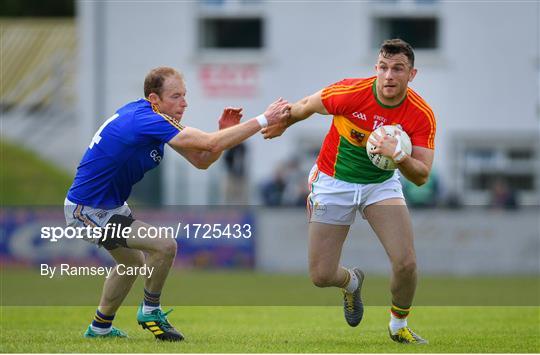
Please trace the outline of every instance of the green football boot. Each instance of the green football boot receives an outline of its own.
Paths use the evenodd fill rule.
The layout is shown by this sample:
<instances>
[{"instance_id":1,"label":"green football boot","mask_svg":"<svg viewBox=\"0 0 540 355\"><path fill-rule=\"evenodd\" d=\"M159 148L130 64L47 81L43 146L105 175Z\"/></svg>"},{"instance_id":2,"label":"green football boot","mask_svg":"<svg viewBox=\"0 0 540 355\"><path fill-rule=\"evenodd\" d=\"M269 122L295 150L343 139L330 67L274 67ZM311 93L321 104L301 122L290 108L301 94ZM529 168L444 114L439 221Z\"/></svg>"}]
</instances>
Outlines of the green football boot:
<instances>
[{"instance_id":1,"label":"green football boot","mask_svg":"<svg viewBox=\"0 0 540 355\"><path fill-rule=\"evenodd\" d=\"M139 307L137 314L137 320L139 324L143 329L147 329L154 334L157 339L165 341L170 341L174 342L183 340L184 336L169 323L167 316L172 310L172 309L164 313L161 309L155 309L149 314L144 314L142 303Z\"/></svg>"},{"instance_id":2,"label":"green football boot","mask_svg":"<svg viewBox=\"0 0 540 355\"><path fill-rule=\"evenodd\" d=\"M128 336L126 333L121 330L117 328L113 327L109 333L101 335L94 332L91 325L89 325L84 335L85 338L127 338Z\"/></svg>"}]
</instances>

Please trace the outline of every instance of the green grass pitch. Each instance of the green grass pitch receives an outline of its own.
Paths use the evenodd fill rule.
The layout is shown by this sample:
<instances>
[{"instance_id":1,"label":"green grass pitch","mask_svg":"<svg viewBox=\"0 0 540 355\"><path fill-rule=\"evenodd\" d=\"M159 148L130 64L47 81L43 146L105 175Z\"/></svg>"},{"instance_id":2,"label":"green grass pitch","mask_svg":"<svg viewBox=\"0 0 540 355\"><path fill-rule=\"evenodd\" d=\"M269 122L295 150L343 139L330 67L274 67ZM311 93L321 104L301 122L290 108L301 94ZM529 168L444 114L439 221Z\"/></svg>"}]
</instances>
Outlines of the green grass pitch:
<instances>
[{"instance_id":1,"label":"green grass pitch","mask_svg":"<svg viewBox=\"0 0 540 355\"><path fill-rule=\"evenodd\" d=\"M186 335L186 341L179 343L165 343L155 341L150 333L141 329L135 322L136 307L121 307L114 324L129 333L130 339L85 339L81 337L93 314L94 307L2 307L0 345L2 352L46 352L115 353L119 352L140 353L216 353L306 353L393 353L397 352L446 353L507 353L533 353L539 351L539 307L416 307L408 322L412 328L431 342L425 346L407 346L391 343L387 334L388 308L379 306L367 307L364 320L356 329L346 326L340 307L265 306L188 306L176 307L169 319Z\"/></svg>"},{"instance_id":2,"label":"green grass pitch","mask_svg":"<svg viewBox=\"0 0 540 355\"><path fill-rule=\"evenodd\" d=\"M400 352L445 353L540 353L540 333L539 280L536 276L504 277L465 277L421 276L409 324L412 329L431 342L426 346L405 346L391 342L386 331L389 315L388 276L368 275L363 292L366 309L363 322L357 328L350 328L344 320L340 292L333 288L319 289L313 286L306 275L285 275L248 272L188 271L173 270L169 276L162 299L164 309L175 308L168 318L186 337L186 341L179 343L163 343L155 341L151 333L141 329L136 322L136 305L141 301L143 285L140 277L117 314L114 324L129 334L129 339L83 339L82 335L92 318L103 282L99 277L68 277L51 279L41 276L36 269L12 269L3 267L0 271L0 352L93 353L392 353Z\"/></svg>"}]
</instances>

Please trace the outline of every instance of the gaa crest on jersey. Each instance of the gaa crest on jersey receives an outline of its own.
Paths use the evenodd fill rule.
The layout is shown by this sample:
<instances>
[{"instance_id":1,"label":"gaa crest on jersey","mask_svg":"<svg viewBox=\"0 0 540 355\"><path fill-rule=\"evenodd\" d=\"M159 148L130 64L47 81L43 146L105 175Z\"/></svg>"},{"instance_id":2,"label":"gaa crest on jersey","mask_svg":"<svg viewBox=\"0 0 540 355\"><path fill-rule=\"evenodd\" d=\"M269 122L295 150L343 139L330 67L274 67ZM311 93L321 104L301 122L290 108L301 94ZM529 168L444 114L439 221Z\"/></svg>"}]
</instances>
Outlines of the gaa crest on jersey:
<instances>
[{"instance_id":1,"label":"gaa crest on jersey","mask_svg":"<svg viewBox=\"0 0 540 355\"><path fill-rule=\"evenodd\" d=\"M351 133L350 134L351 138L352 138L360 143L362 143L366 135L365 134L354 129L351 129Z\"/></svg>"},{"instance_id":2,"label":"gaa crest on jersey","mask_svg":"<svg viewBox=\"0 0 540 355\"><path fill-rule=\"evenodd\" d=\"M367 115L361 112L353 112L352 116L363 121L367 121Z\"/></svg>"}]
</instances>

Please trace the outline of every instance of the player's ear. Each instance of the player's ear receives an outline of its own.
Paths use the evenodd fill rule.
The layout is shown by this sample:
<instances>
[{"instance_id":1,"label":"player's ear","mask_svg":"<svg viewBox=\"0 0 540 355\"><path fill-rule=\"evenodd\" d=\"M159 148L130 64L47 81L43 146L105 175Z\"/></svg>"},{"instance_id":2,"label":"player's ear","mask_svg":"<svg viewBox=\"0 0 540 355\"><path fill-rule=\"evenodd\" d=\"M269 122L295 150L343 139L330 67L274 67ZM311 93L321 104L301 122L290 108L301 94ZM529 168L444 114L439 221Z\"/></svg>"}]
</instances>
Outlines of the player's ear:
<instances>
[{"instance_id":1,"label":"player's ear","mask_svg":"<svg viewBox=\"0 0 540 355\"><path fill-rule=\"evenodd\" d=\"M415 68L413 68L410 72L409 76L409 80L407 81L412 82L415 77L417 73L417 69Z\"/></svg>"},{"instance_id":2,"label":"player's ear","mask_svg":"<svg viewBox=\"0 0 540 355\"><path fill-rule=\"evenodd\" d=\"M147 98L149 102L150 101L153 104L157 104L159 99L159 96L155 93L153 92L149 94Z\"/></svg>"}]
</instances>

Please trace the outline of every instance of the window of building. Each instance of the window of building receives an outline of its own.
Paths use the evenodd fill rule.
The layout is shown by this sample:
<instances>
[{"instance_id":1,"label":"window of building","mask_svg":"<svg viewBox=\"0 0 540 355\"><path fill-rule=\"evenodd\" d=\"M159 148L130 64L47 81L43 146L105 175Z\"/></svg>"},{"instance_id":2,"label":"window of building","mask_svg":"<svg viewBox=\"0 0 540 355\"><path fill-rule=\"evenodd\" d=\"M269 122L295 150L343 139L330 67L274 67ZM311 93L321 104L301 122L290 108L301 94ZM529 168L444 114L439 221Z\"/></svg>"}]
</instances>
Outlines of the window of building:
<instances>
[{"instance_id":1,"label":"window of building","mask_svg":"<svg viewBox=\"0 0 540 355\"><path fill-rule=\"evenodd\" d=\"M199 32L200 36L199 41L200 48L211 49L258 49L264 47L264 23L262 18L258 17L250 18L200 18Z\"/></svg>"},{"instance_id":2,"label":"window of building","mask_svg":"<svg viewBox=\"0 0 540 355\"><path fill-rule=\"evenodd\" d=\"M458 143L457 171L458 175L456 180L458 183L457 190L461 192L464 202L468 204L484 204L489 203L490 194L496 183L501 181L510 189L519 194L521 204L535 204L540 188L539 184L540 180L538 162L539 151L537 145L521 143L532 141L525 137L519 141L505 141L494 144L486 142L464 141Z\"/></svg>"},{"instance_id":3,"label":"window of building","mask_svg":"<svg viewBox=\"0 0 540 355\"><path fill-rule=\"evenodd\" d=\"M408 42L416 49L426 49L430 50L439 48L439 19L436 17L407 17L394 16L390 17L375 17L373 20L373 47L376 48L386 39L393 38L400 38Z\"/></svg>"}]
</instances>

